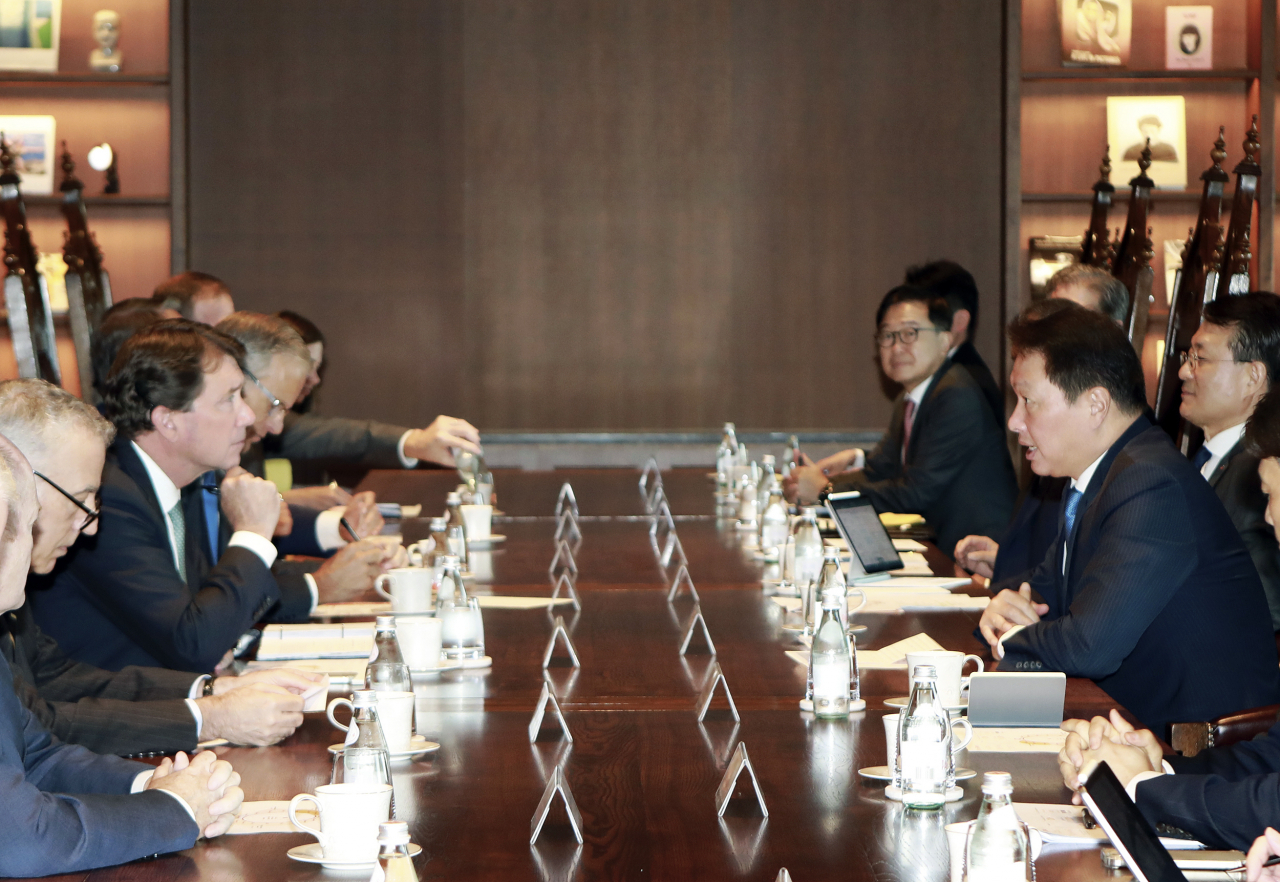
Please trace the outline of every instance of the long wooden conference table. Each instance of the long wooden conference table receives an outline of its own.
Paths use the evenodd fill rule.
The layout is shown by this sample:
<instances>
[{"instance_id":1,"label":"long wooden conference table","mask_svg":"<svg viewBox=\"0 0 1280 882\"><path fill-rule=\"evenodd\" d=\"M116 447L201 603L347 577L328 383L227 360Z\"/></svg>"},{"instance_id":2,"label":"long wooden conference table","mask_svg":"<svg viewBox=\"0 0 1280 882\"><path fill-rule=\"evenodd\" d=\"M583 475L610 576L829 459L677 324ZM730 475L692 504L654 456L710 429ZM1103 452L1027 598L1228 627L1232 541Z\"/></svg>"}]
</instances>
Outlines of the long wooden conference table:
<instances>
[{"instance_id":1,"label":"long wooden conference table","mask_svg":"<svg viewBox=\"0 0 1280 882\"><path fill-rule=\"evenodd\" d=\"M422 880L628 879L633 880L774 880L783 866L797 882L835 879L944 881L950 870L944 824L977 816L981 777L963 783L964 799L936 812L907 811L885 798L883 784L860 779L857 768L884 764L883 699L907 693L905 670L864 670L861 681L868 708L844 721L816 720L798 710L807 672L783 654L795 643L781 627L782 611L761 590L760 565L745 554L732 523L716 521L713 488L703 469L665 472L664 487L716 652L677 652L694 604L686 594L667 603L668 578L651 549L637 471L496 472L500 517L493 530L508 537L480 563L493 571L480 594L550 596L555 504L562 483L571 482L579 506L582 540L576 558L581 609L486 610L483 618L492 669L444 674L417 682L417 731L441 745L439 752L395 768L396 811L423 850L414 863ZM334 878L342 875L288 859L287 849L314 840L301 834L224 836L181 853L64 878L104 882L256 882ZM292 737L272 748L216 748L241 773L247 800L285 800L329 781L332 760L325 747L341 737L321 714L312 714ZM863 615L858 648L874 649L923 631L948 648L983 653L974 636L975 612ZM1018 802L1067 803L1053 754L967 753L965 764L977 770L1009 770ZM457 476L450 472L371 472L361 486L385 501L423 505L426 513L439 511ZM766 820L749 798L734 799L722 820L714 796L736 743L745 743L769 812ZM530 821L556 765L560 765L582 815L585 842L579 846L558 799L536 845L530 846ZM1041 880L1090 880L1116 877L1101 867L1097 849L1046 851L1036 865ZM550 682L564 712L573 743L549 725L532 745L527 730L544 682ZM701 724L694 703L714 661L723 671L741 718L736 723L721 696ZM1090 681L1070 680L1065 711L1073 717L1105 712L1114 703ZM564 617L582 667L541 663L557 615ZM425 519L403 523L406 542L426 536ZM933 555L931 565L950 574L945 556Z\"/></svg>"}]
</instances>

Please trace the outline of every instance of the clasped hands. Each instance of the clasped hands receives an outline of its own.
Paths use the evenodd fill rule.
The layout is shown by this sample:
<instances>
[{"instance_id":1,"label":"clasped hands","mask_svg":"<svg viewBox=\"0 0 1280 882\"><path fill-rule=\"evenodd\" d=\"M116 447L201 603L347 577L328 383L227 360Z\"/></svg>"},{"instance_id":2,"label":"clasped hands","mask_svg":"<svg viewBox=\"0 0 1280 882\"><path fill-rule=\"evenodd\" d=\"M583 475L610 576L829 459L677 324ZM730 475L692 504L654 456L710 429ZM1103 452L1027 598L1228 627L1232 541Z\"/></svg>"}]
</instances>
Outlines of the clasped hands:
<instances>
[{"instance_id":1,"label":"clasped hands","mask_svg":"<svg viewBox=\"0 0 1280 882\"><path fill-rule=\"evenodd\" d=\"M1081 783L1101 761L1106 761L1123 786L1127 786L1136 775L1150 772L1163 773L1163 752L1154 734L1148 730L1138 730L1120 715L1116 710L1112 709L1108 718L1096 717L1089 721L1074 719L1064 721L1060 727L1069 733L1058 757L1064 784L1074 792L1073 802L1078 805L1082 803L1079 794Z\"/></svg>"},{"instance_id":2,"label":"clasped hands","mask_svg":"<svg viewBox=\"0 0 1280 882\"><path fill-rule=\"evenodd\" d=\"M165 758L157 767L145 788L167 790L182 798L193 812L202 837L211 838L225 834L234 821L244 798L243 792L239 786L241 779L228 762L219 760L212 751L202 751L189 758L185 752L178 752L173 759Z\"/></svg>"}]
</instances>

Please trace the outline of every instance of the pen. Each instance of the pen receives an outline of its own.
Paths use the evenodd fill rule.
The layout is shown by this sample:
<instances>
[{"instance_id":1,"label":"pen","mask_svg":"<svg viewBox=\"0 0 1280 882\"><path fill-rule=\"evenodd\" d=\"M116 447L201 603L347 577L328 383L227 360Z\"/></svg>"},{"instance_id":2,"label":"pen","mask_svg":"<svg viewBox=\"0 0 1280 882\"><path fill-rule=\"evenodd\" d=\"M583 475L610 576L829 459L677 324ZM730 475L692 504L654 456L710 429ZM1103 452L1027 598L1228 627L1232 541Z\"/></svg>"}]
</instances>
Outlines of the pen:
<instances>
[{"instance_id":1,"label":"pen","mask_svg":"<svg viewBox=\"0 0 1280 882\"><path fill-rule=\"evenodd\" d=\"M1280 855L1272 855L1263 863L1262 867L1270 867L1280 865Z\"/></svg>"},{"instance_id":2,"label":"pen","mask_svg":"<svg viewBox=\"0 0 1280 882\"><path fill-rule=\"evenodd\" d=\"M351 536L353 541L360 541L360 537L346 518L344 516L340 517L340 525L346 529Z\"/></svg>"}]
</instances>

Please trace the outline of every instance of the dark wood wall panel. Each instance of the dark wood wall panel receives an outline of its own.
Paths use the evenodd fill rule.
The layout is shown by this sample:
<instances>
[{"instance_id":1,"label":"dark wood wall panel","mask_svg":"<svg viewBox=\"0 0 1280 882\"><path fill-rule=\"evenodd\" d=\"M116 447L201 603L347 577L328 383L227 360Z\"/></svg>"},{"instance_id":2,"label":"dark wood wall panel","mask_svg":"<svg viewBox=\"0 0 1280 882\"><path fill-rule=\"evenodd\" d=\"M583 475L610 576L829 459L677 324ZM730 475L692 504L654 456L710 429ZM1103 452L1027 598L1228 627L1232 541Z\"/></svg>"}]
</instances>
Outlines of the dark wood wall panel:
<instances>
[{"instance_id":1,"label":"dark wood wall panel","mask_svg":"<svg viewBox=\"0 0 1280 882\"><path fill-rule=\"evenodd\" d=\"M888 415L871 362L870 323L876 303L909 263L949 255L972 267L985 297L979 346L994 364L999 351L1001 14L999 4L825 0L439 0L362 4L194 0L191 25L192 265L229 278L242 305L268 310L290 305L312 315L330 332L333 364L323 406L328 411L409 421L440 410L467 416L483 428L602 429L698 427L732 418L749 427L879 426Z\"/></svg>"}]
</instances>

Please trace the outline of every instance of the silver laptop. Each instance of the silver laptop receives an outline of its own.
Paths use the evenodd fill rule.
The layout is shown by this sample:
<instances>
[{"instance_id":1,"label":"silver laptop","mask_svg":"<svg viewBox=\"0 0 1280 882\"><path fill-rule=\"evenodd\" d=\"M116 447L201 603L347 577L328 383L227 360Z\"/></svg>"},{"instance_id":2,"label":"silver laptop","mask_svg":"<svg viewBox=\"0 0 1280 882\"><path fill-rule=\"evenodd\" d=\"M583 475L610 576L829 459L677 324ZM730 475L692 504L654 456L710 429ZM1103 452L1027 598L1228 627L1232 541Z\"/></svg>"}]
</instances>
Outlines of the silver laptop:
<instances>
[{"instance_id":1,"label":"silver laptop","mask_svg":"<svg viewBox=\"0 0 1280 882\"><path fill-rule=\"evenodd\" d=\"M974 727L1057 727L1062 723L1065 698L1066 675L1060 672L1037 673L1033 672L993 672L973 674L970 679L968 711L966 716Z\"/></svg>"}]
</instances>

